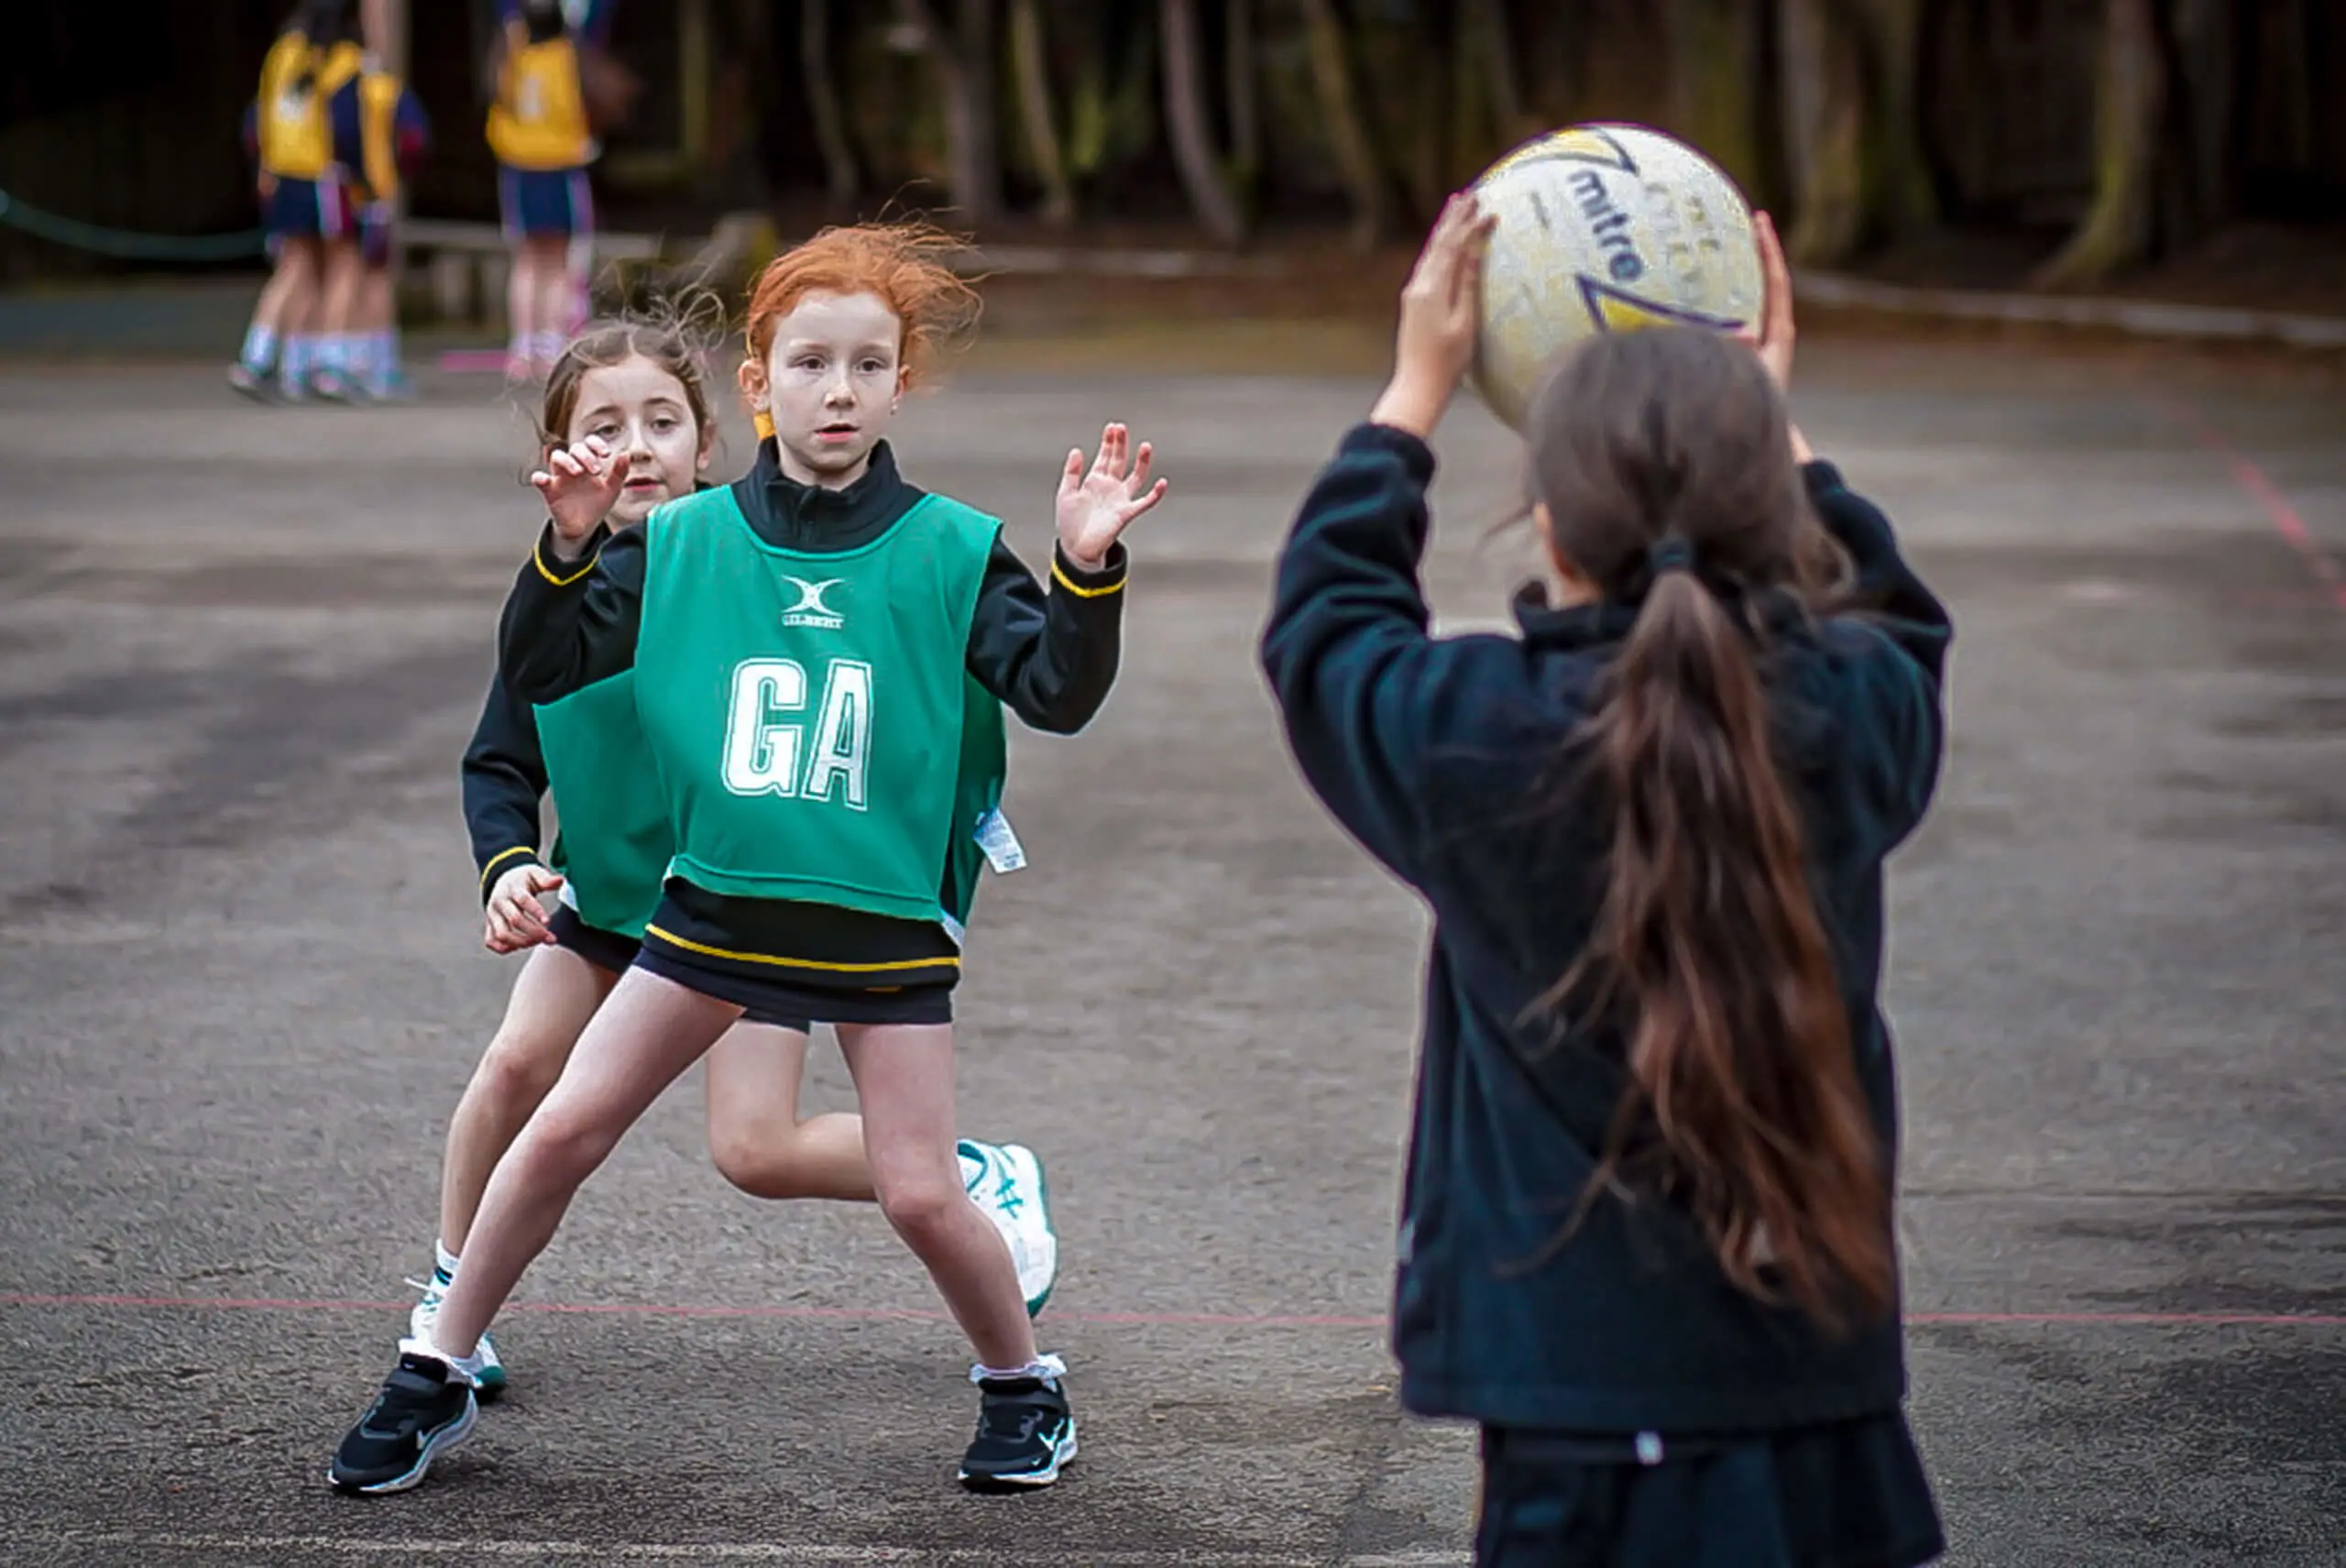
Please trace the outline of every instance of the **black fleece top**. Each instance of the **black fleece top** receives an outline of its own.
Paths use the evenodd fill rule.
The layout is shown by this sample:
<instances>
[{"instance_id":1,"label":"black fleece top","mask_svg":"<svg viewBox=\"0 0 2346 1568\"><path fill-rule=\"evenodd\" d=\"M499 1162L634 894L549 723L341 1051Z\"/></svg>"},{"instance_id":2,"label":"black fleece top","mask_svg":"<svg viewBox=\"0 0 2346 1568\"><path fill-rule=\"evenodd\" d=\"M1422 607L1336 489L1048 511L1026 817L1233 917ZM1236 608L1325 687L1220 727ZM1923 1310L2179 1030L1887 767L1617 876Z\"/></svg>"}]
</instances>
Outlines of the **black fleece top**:
<instances>
[{"instance_id":1,"label":"black fleece top","mask_svg":"<svg viewBox=\"0 0 2346 1568\"><path fill-rule=\"evenodd\" d=\"M1352 431L1305 500L1281 558L1261 655L1304 778L1346 830L1430 905L1434 917L1392 1333L1409 1409L1496 1423L1598 1432L1723 1432L1791 1428L1894 1410L1904 1391L1902 1326L1894 1316L1836 1340L1731 1288L1689 1216L1667 1201L1598 1201L1569 1240L1559 1240L1602 1151L1624 1081L1619 1035L1518 1023L1592 939L1602 887L1606 814L1596 802L1559 795L1554 764L1563 741L1594 710L1600 678L1637 616L1633 606L1519 607L1520 634L1433 638L1420 577L1434 455L1414 435L1370 424ZM1948 614L1902 558L1888 521L1822 462L1803 473L1815 511L1851 554L1870 612L1785 627L1772 640L1765 674L1803 817L1819 909L1832 945L1861 1077L1884 1147L1896 1158L1891 1036L1877 1003L1884 940L1882 862L1922 818L1940 769Z\"/></svg>"}]
</instances>

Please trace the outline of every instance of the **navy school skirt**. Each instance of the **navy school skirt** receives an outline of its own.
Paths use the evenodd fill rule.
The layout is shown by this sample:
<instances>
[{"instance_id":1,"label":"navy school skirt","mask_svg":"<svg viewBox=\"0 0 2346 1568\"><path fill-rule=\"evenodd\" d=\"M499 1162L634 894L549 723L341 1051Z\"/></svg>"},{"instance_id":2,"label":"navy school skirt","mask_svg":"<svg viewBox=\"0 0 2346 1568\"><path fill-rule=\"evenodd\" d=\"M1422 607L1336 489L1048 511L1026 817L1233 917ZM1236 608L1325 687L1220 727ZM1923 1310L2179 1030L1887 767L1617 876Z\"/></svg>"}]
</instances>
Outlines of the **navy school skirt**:
<instances>
[{"instance_id":1,"label":"navy school skirt","mask_svg":"<svg viewBox=\"0 0 2346 1568\"><path fill-rule=\"evenodd\" d=\"M589 925L569 905L559 905L546 924L556 943L616 977L636 963L641 945L636 938ZM745 1010L742 1021L807 1033L813 1028L809 1014L788 1005L751 1004Z\"/></svg>"},{"instance_id":2,"label":"navy school skirt","mask_svg":"<svg viewBox=\"0 0 2346 1568\"><path fill-rule=\"evenodd\" d=\"M1474 1561L1478 1568L1913 1568L1938 1558L1946 1545L1935 1505L1903 1414L1895 1411L1839 1423L1768 1433L1660 1438L1485 1427L1483 1439L1484 1492Z\"/></svg>"}]
</instances>

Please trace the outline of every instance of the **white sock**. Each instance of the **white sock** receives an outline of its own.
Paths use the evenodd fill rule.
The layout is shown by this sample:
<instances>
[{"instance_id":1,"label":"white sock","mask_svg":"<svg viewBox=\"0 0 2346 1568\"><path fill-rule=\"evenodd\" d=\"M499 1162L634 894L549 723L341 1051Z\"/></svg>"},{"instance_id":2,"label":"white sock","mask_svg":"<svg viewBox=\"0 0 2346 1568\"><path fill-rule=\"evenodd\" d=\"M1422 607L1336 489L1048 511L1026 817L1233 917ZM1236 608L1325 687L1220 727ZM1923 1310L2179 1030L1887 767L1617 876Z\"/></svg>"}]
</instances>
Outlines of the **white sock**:
<instances>
[{"instance_id":1,"label":"white sock","mask_svg":"<svg viewBox=\"0 0 2346 1568\"><path fill-rule=\"evenodd\" d=\"M985 1168L984 1162L966 1153L957 1153L961 1178L965 1191L970 1189L981 1179Z\"/></svg>"},{"instance_id":2,"label":"white sock","mask_svg":"<svg viewBox=\"0 0 2346 1568\"><path fill-rule=\"evenodd\" d=\"M1034 1378L1050 1381L1065 1376L1067 1369L1063 1358L1055 1354L1038 1354L1036 1359L1022 1366L1010 1369L989 1368L981 1364L972 1367L970 1379L973 1384L984 1380L1008 1380Z\"/></svg>"},{"instance_id":3,"label":"white sock","mask_svg":"<svg viewBox=\"0 0 2346 1568\"><path fill-rule=\"evenodd\" d=\"M280 366L281 377L290 383L301 381L306 378L316 366L316 337L309 334L294 334L287 340Z\"/></svg>"},{"instance_id":4,"label":"white sock","mask_svg":"<svg viewBox=\"0 0 2346 1568\"><path fill-rule=\"evenodd\" d=\"M444 1243L435 1238L435 1260L439 1271L452 1280L460 1262L459 1255L446 1249Z\"/></svg>"},{"instance_id":5,"label":"white sock","mask_svg":"<svg viewBox=\"0 0 2346 1568\"><path fill-rule=\"evenodd\" d=\"M278 335L274 328L256 323L248 328L239 357L240 364L257 373L265 372L275 363L278 350Z\"/></svg>"},{"instance_id":6,"label":"white sock","mask_svg":"<svg viewBox=\"0 0 2346 1568\"><path fill-rule=\"evenodd\" d=\"M374 357L376 346L375 334L354 334L345 338L345 366L353 378L364 384L372 385L376 378Z\"/></svg>"},{"instance_id":7,"label":"white sock","mask_svg":"<svg viewBox=\"0 0 2346 1568\"><path fill-rule=\"evenodd\" d=\"M479 1376L485 1365L485 1360L477 1348L475 1354L468 1357L457 1357L429 1342L410 1337L401 1340L400 1349L401 1355L420 1354L442 1361L447 1365L467 1383L477 1383Z\"/></svg>"}]
</instances>

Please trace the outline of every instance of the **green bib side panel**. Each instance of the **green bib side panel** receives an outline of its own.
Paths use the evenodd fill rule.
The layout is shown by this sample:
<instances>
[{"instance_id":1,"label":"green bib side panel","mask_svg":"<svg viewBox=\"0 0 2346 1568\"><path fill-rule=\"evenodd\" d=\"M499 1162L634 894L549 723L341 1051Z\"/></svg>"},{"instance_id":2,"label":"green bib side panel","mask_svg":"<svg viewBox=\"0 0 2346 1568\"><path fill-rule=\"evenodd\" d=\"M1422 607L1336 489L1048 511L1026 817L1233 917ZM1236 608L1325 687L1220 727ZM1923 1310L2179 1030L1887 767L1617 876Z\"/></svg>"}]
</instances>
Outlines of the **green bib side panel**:
<instances>
[{"instance_id":1,"label":"green bib side panel","mask_svg":"<svg viewBox=\"0 0 2346 1568\"><path fill-rule=\"evenodd\" d=\"M552 857L581 919L591 926L639 938L656 906L674 847L666 801L637 718L634 673L630 670L534 709L540 744L560 824Z\"/></svg>"}]
</instances>

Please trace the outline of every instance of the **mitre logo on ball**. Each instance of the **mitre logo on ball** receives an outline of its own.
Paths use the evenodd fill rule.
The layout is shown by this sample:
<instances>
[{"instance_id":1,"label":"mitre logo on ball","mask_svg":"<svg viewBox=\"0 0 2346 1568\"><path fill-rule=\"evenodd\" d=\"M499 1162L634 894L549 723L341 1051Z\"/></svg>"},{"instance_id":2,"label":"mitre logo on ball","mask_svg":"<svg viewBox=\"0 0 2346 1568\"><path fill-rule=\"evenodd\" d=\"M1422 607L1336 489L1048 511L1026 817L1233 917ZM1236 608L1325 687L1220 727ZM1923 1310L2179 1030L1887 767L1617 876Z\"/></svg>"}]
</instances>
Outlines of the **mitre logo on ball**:
<instances>
[{"instance_id":1,"label":"mitre logo on ball","mask_svg":"<svg viewBox=\"0 0 2346 1568\"><path fill-rule=\"evenodd\" d=\"M1687 144L1649 126L1589 124L1552 132L1525 144L1492 166L1474 186L1485 210L1496 217L1483 273L1482 319L1474 378L1481 396L1501 420L1518 429L1540 380L1561 351L1594 334L1661 325L1691 325L1733 331L1757 317L1763 302L1763 280L1749 203L1723 170Z\"/></svg>"}]
</instances>

